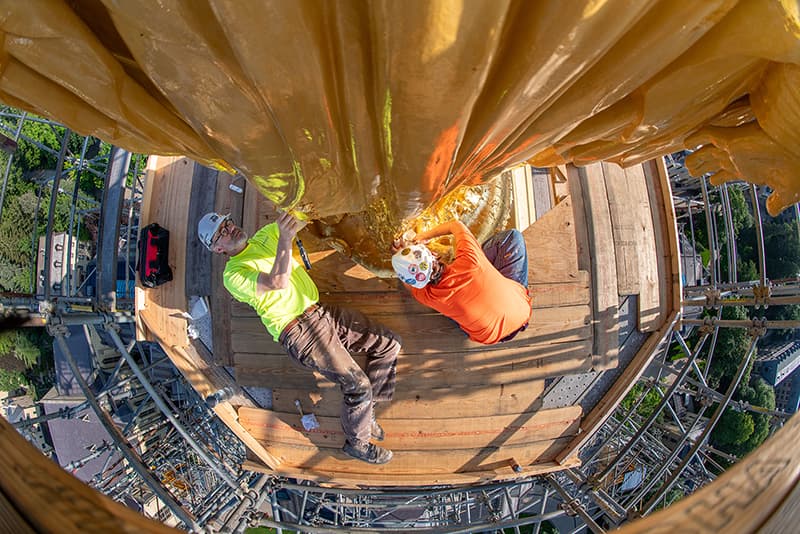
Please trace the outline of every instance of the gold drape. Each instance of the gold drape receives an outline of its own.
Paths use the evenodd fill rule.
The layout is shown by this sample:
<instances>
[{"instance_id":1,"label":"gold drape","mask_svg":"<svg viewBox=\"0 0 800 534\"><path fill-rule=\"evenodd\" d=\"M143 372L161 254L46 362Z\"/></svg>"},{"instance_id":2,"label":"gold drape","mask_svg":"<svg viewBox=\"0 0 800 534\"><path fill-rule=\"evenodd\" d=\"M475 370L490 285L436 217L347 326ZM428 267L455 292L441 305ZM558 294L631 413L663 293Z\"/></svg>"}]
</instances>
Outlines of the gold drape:
<instances>
[{"instance_id":1,"label":"gold drape","mask_svg":"<svg viewBox=\"0 0 800 534\"><path fill-rule=\"evenodd\" d=\"M540 166L608 160L627 165L685 147L705 146L686 162L694 173L716 172L715 181L741 178L771 186L775 191L768 204L771 214L798 200L800 185L800 17L796 0L575 0L523 1L501 0L283 0L243 2L239 0L1 0L0 9L2 39L0 99L137 152L186 155L242 174L273 202L325 221L330 234L352 244L371 224L381 240L404 219L413 216L460 185L483 183L507 166L526 160Z\"/></svg>"}]
</instances>

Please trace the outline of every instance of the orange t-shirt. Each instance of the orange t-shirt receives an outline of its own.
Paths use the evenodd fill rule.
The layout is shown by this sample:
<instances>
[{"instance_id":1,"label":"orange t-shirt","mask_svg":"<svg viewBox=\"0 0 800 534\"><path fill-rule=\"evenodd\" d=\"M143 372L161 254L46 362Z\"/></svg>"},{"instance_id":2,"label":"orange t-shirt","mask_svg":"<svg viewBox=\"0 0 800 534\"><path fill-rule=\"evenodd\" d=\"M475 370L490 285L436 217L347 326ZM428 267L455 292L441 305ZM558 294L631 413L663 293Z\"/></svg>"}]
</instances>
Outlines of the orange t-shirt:
<instances>
[{"instance_id":1,"label":"orange t-shirt","mask_svg":"<svg viewBox=\"0 0 800 534\"><path fill-rule=\"evenodd\" d=\"M518 329L529 320L531 313L531 300L526 289L520 284L503 276L487 259L475 237L462 225L457 226L455 260L448 266L437 284L429 284L421 289L409 287L414 297L419 301L457 322L472 340L484 344L495 343Z\"/></svg>"}]
</instances>

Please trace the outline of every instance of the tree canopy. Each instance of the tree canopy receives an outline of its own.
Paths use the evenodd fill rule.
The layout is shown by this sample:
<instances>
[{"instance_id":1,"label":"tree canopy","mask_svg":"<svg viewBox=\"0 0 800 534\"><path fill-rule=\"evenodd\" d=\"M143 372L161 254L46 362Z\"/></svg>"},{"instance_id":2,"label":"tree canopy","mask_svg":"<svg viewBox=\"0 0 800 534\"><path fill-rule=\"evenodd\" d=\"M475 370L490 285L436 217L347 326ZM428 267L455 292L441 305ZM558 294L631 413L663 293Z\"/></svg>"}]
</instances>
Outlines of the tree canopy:
<instances>
[{"instance_id":1,"label":"tree canopy","mask_svg":"<svg viewBox=\"0 0 800 534\"><path fill-rule=\"evenodd\" d=\"M761 210L766 262L766 277L774 280L800 276L800 236L795 225L770 216ZM737 280L758 280L758 267L756 227L750 200L740 188L730 185L727 189L731 210L731 218L737 255ZM721 268L723 281L731 278L728 272L728 256L730 252L728 245L730 238L721 210L712 210L721 248ZM708 246L708 233L705 214L701 212L693 215L696 241L702 250ZM720 203L720 194L715 191L709 194L710 201L715 204Z\"/></svg>"}]
</instances>

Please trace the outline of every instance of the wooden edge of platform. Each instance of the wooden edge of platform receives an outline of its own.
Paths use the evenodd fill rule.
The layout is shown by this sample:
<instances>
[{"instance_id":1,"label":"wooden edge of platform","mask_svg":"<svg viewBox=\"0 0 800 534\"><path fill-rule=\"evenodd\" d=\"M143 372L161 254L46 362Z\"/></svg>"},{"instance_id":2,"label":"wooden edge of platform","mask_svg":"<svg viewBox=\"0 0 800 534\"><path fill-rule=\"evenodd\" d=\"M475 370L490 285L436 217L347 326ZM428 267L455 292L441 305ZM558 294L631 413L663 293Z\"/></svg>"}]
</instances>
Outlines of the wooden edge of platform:
<instances>
[{"instance_id":1,"label":"wooden edge of platform","mask_svg":"<svg viewBox=\"0 0 800 534\"><path fill-rule=\"evenodd\" d=\"M0 457L0 530L22 534L29 532L123 532L165 533L178 532L172 528L147 518L100 493L66 471L55 462L46 457L35 447L25 439L4 418L0 417L0 449L3 453Z\"/></svg>"},{"instance_id":2,"label":"wooden edge of platform","mask_svg":"<svg viewBox=\"0 0 800 534\"><path fill-rule=\"evenodd\" d=\"M665 218L663 232L668 237L671 272L671 308L678 311L681 307L682 297L682 263L680 259L680 251L678 239L678 231L677 220L670 181L664 157L660 157L644 163L643 167L646 173L654 170L657 175L660 187L661 197Z\"/></svg>"},{"instance_id":3,"label":"wooden edge of platform","mask_svg":"<svg viewBox=\"0 0 800 534\"><path fill-rule=\"evenodd\" d=\"M680 315L678 311L673 310L667 319L658 330L650 335L641 347L611 388L584 418L581 423L579 433L562 452L556 457L557 461L564 462L571 457L576 457L580 449L611 415L633 386L656 355L656 348L667 338L679 319Z\"/></svg>"},{"instance_id":4,"label":"wooden edge of platform","mask_svg":"<svg viewBox=\"0 0 800 534\"><path fill-rule=\"evenodd\" d=\"M463 473L424 475L345 474L296 468L278 468L273 470L253 460L246 460L241 467L246 470L288 477L313 482L322 487L345 489L396 488L435 486L449 485L454 486L463 486L521 479L554 472L573 467L578 467L582 464L578 458L570 458L563 462L550 461L531 466L522 467L521 472L515 472L511 468Z\"/></svg>"},{"instance_id":5,"label":"wooden edge of platform","mask_svg":"<svg viewBox=\"0 0 800 534\"><path fill-rule=\"evenodd\" d=\"M241 396L243 395L239 386L227 375L222 379L223 372L213 365L204 369L216 371L214 378L209 378L204 370L196 365L198 359L192 347L172 347L172 354L168 353L171 359L198 392L205 396L224 387L230 387ZM266 450L239 422L237 411L230 402L223 402L214 407L214 411L223 423L257 456L264 462L267 467L274 467L279 466L281 462ZM187 364L194 367L187 372ZM201 376L204 380L200 381Z\"/></svg>"},{"instance_id":6,"label":"wooden edge of platform","mask_svg":"<svg viewBox=\"0 0 800 534\"><path fill-rule=\"evenodd\" d=\"M158 163L159 156L151 155L148 158L145 170L145 179L142 197L139 220L139 227L142 228L150 223L150 209L152 201L152 187L149 186L153 181ZM135 331L135 337L137 341L148 341L153 339L152 334L146 326L143 321L139 319L140 313L145 307L147 296L144 289L140 284L137 275L134 291Z\"/></svg>"}]
</instances>

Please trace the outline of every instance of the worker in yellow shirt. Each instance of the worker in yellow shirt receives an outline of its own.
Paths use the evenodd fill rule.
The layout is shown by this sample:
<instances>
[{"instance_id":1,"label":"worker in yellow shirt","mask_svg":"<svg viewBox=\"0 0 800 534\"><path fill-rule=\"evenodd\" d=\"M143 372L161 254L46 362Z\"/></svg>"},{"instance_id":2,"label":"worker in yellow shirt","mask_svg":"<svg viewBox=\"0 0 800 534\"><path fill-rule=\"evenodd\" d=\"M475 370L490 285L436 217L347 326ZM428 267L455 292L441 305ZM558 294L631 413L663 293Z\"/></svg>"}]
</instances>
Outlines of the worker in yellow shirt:
<instances>
[{"instance_id":1,"label":"worker in yellow shirt","mask_svg":"<svg viewBox=\"0 0 800 534\"><path fill-rule=\"evenodd\" d=\"M341 415L341 423L346 439L343 452L356 459L375 464L384 464L392 459L392 451L371 443L370 439L383 440L384 432L374 419L374 402L391 400L395 386L397 356L401 347L399 337L382 325L375 323L356 311L319 303L318 289L303 267L294 260L291 253L293 240L305 223L285 212L280 212L277 221L261 228L251 238L227 216L211 212L203 216L198 224L198 237L211 252L228 256L223 275L224 285L234 298L253 307L274 339L284 347L289 356L303 366L316 371L340 386L344 399ZM367 353L366 373L351 357L350 352Z\"/></svg>"}]
</instances>

